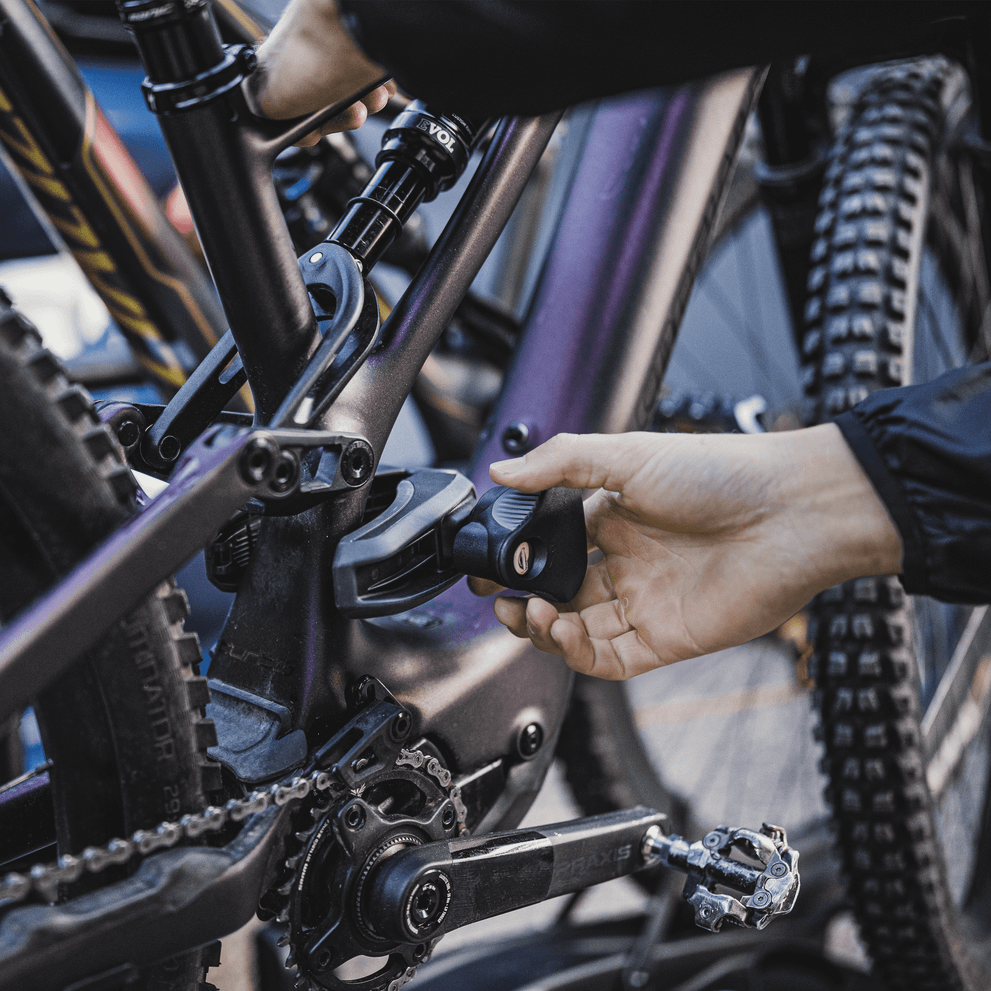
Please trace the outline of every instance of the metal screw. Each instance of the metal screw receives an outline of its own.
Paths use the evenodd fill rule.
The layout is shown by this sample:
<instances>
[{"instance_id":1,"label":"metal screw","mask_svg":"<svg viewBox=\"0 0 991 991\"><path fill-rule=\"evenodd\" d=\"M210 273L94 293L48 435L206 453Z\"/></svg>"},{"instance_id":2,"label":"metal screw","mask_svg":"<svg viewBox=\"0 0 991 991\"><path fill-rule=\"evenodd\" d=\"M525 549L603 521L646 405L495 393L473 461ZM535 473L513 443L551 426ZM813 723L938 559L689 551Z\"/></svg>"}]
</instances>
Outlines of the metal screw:
<instances>
[{"instance_id":1,"label":"metal screw","mask_svg":"<svg viewBox=\"0 0 991 991\"><path fill-rule=\"evenodd\" d=\"M330 966L334 958L334 953L332 949L328 947L322 947L315 954L311 955L310 961L314 971L318 973L326 971Z\"/></svg>"},{"instance_id":2,"label":"metal screw","mask_svg":"<svg viewBox=\"0 0 991 991\"><path fill-rule=\"evenodd\" d=\"M531 723L522 730L518 743L518 749L521 756L525 759L529 759L536 755L542 744L543 740L543 731L540 725L536 723Z\"/></svg>"},{"instance_id":3,"label":"metal screw","mask_svg":"<svg viewBox=\"0 0 991 991\"><path fill-rule=\"evenodd\" d=\"M158 450L159 455L164 462L171 462L177 459L181 451L181 445L178 439L172 435L167 435L159 441Z\"/></svg>"},{"instance_id":4,"label":"metal screw","mask_svg":"<svg viewBox=\"0 0 991 991\"><path fill-rule=\"evenodd\" d=\"M118 440L125 449L130 449L138 442L141 436L141 427L135 420L125 419L119 425L117 431Z\"/></svg>"},{"instance_id":5,"label":"metal screw","mask_svg":"<svg viewBox=\"0 0 991 991\"><path fill-rule=\"evenodd\" d=\"M531 434L530 426L521 421L517 421L507 426L502 435L502 443L505 450L512 455L521 454L528 450Z\"/></svg>"},{"instance_id":6,"label":"metal screw","mask_svg":"<svg viewBox=\"0 0 991 991\"><path fill-rule=\"evenodd\" d=\"M255 438L245 448L241 457L241 470L243 478L250 484L255 484L263 482L270 476L275 467L278 449L272 442L262 438Z\"/></svg>"},{"instance_id":7,"label":"metal screw","mask_svg":"<svg viewBox=\"0 0 991 991\"><path fill-rule=\"evenodd\" d=\"M341 475L347 485L354 486L361 485L370 477L374 463L374 454L371 448L365 441L355 440L344 451L341 460Z\"/></svg>"},{"instance_id":8,"label":"metal screw","mask_svg":"<svg viewBox=\"0 0 991 991\"><path fill-rule=\"evenodd\" d=\"M308 259L310 263L315 264L322 260L324 256L323 253L318 251L311 255Z\"/></svg>"},{"instance_id":9,"label":"metal screw","mask_svg":"<svg viewBox=\"0 0 991 991\"><path fill-rule=\"evenodd\" d=\"M365 822L365 813L363 808L359 804L354 804L347 809L344 816L345 825L350 829L354 831L360 830L363 826Z\"/></svg>"},{"instance_id":10,"label":"metal screw","mask_svg":"<svg viewBox=\"0 0 991 991\"><path fill-rule=\"evenodd\" d=\"M250 73L254 71L258 63L258 58L255 49L251 47L245 47L240 54L240 59L242 67L246 73Z\"/></svg>"},{"instance_id":11,"label":"metal screw","mask_svg":"<svg viewBox=\"0 0 991 991\"><path fill-rule=\"evenodd\" d=\"M704 846L711 849L719 847L723 839L722 834L716 831L712 831L705 835L702 841Z\"/></svg>"},{"instance_id":12,"label":"metal screw","mask_svg":"<svg viewBox=\"0 0 991 991\"><path fill-rule=\"evenodd\" d=\"M751 906L757 908L763 908L768 906L771 902L771 898L767 891L759 890L752 895L750 901Z\"/></svg>"},{"instance_id":13,"label":"metal screw","mask_svg":"<svg viewBox=\"0 0 991 991\"><path fill-rule=\"evenodd\" d=\"M395 741L400 742L408 736L412 727L412 719L409 713L405 711L400 711L394 718L390 728L391 735Z\"/></svg>"},{"instance_id":14,"label":"metal screw","mask_svg":"<svg viewBox=\"0 0 991 991\"><path fill-rule=\"evenodd\" d=\"M450 829L454 825L456 817L453 807L448 806L444 811L442 817L442 824L445 829Z\"/></svg>"},{"instance_id":15,"label":"metal screw","mask_svg":"<svg viewBox=\"0 0 991 991\"><path fill-rule=\"evenodd\" d=\"M770 870L770 874L775 877L783 877L788 871L787 865L785 863L778 861L771 865Z\"/></svg>"},{"instance_id":16,"label":"metal screw","mask_svg":"<svg viewBox=\"0 0 991 991\"><path fill-rule=\"evenodd\" d=\"M270 487L275 493L282 494L288 492L294 487L299 476L299 464L294 454L288 451L283 451L279 456Z\"/></svg>"},{"instance_id":17,"label":"metal screw","mask_svg":"<svg viewBox=\"0 0 991 991\"><path fill-rule=\"evenodd\" d=\"M418 934L424 934L435 928L443 918L447 903L445 894L449 895L450 889L447 877L437 872L433 876L425 878L416 885L407 897L405 913Z\"/></svg>"}]
</instances>

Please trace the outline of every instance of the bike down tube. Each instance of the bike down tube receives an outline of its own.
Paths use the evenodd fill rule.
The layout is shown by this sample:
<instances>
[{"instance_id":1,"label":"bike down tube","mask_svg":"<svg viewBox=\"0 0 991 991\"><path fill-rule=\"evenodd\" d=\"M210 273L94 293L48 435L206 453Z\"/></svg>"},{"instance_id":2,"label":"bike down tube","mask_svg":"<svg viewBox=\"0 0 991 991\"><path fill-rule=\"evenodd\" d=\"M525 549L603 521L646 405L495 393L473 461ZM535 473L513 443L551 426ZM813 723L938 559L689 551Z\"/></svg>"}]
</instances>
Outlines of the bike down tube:
<instances>
[{"instance_id":1,"label":"bike down tube","mask_svg":"<svg viewBox=\"0 0 991 991\"><path fill-rule=\"evenodd\" d=\"M175 391L226 329L226 321L210 281L177 232L70 59L34 5L21 0L0 0L0 144L29 200L50 233L70 251L109 310L145 372L168 392Z\"/></svg>"}]
</instances>

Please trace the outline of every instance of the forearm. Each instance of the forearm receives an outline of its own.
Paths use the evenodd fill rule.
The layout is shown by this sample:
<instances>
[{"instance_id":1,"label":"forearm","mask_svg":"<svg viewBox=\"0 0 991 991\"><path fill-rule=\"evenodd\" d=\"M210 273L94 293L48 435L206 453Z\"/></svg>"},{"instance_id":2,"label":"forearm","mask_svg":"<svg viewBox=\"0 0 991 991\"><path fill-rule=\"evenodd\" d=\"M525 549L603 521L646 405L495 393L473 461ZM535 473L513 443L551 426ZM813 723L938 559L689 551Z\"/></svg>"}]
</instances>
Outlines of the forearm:
<instances>
[{"instance_id":1,"label":"forearm","mask_svg":"<svg viewBox=\"0 0 991 991\"><path fill-rule=\"evenodd\" d=\"M769 447L763 455L771 461L767 470L776 481L771 490L776 507L775 525L784 528L796 546L796 558L815 592L848 579L870 575L899 573L902 569L902 540L894 521L835 423L802 430L765 435Z\"/></svg>"},{"instance_id":2,"label":"forearm","mask_svg":"<svg viewBox=\"0 0 991 991\"><path fill-rule=\"evenodd\" d=\"M372 60L386 66L408 94L474 115L536 114L594 98L700 78L733 68L811 52L854 53L916 44L932 19L953 16L962 6L953 0L896 4L874 0L791 3L745 2L713 4L691 0L583 0L577 3L536 0L338 0L351 36Z\"/></svg>"}]
</instances>

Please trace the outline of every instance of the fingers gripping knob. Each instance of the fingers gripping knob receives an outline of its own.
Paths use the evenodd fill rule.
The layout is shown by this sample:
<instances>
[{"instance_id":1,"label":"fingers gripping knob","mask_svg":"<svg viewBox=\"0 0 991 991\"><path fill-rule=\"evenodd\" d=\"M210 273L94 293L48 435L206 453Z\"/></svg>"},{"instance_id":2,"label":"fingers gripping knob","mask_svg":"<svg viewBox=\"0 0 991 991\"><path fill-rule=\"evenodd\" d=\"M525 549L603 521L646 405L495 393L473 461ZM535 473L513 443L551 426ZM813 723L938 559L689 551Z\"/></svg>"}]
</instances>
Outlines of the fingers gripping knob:
<instances>
[{"instance_id":1,"label":"fingers gripping knob","mask_svg":"<svg viewBox=\"0 0 991 991\"><path fill-rule=\"evenodd\" d=\"M516 590L531 592L556 603L568 602L576 596L584 579L587 561L584 515L580 491L556 487L539 493L523 493L497 485L479 499L466 523L457 533L453 547L453 563L458 570L475 577L487 579Z\"/></svg>"}]
</instances>

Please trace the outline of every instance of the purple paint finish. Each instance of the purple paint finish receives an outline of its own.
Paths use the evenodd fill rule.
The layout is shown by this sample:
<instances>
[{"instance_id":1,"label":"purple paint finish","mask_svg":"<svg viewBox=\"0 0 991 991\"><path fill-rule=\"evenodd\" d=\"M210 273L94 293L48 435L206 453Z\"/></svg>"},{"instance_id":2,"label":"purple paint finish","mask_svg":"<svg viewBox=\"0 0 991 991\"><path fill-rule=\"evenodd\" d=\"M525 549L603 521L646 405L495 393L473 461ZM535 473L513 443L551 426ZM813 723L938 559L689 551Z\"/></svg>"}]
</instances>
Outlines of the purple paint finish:
<instances>
[{"instance_id":1,"label":"purple paint finish","mask_svg":"<svg viewBox=\"0 0 991 991\"><path fill-rule=\"evenodd\" d=\"M693 92L688 86L660 96L656 93L639 94L606 103L596 113L526 325L524 336L490 427L491 432L476 456L471 477L479 493L490 487L488 464L508 456L500 441L507 425L521 420L530 427L532 443L540 443L560 432L587 432L597 430L605 403L604 390L614 387L614 367L620 353L614 342L630 327L631 299L637 299L657 227L682 164L680 150L693 118Z\"/></svg>"},{"instance_id":2,"label":"purple paint finish","mask_svg":"<svg viewBox=\"0 0 991 991\"><path fill-rule=\"evenodd\" d=\"M660 97L657 93L640 94L602 104L593 121L526 326L523 340L505 385L489 437L476 456L471 477L479 494L492 486L487 465L508 456L501 444L502 433L511 422L527 422L538 443L561 431L584 432L596 430L604 403L602 390L611 386L614 342L629 326L629 300L635 297L656 228L680 165L680 145L692 118L692 91L686 87ZM420 609L458 615L457 635L472 637L496 625L490 599L474 597L463 581Z\"/></svg>"}]
</instances>

